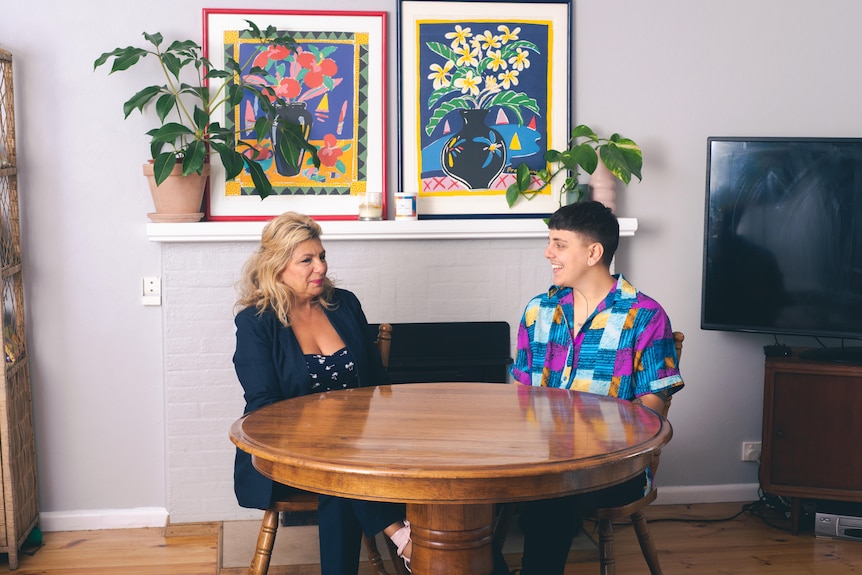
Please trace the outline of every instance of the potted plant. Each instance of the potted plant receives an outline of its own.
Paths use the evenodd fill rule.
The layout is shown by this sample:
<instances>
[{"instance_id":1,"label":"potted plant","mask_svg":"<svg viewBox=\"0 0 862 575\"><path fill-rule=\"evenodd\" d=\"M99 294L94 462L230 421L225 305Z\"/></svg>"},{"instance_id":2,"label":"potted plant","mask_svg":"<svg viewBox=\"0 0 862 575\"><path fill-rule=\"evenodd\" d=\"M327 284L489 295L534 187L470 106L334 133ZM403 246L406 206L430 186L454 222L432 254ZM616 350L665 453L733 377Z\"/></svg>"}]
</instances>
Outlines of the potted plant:
<instances>
[{"instance_id":1,"label":"potted plant","mask_svg":"<svg viewBox=\"0 0 862 575\"><path fill-rule=\"evenodd\" d=\"M546 167L532 172L524 162L520 163L516 169L516 180L507 188L506 199L510 208L521 196L528 200L547 187L561 172L568 171L560 188L560 205L569 194L575 194L574 201L580 201L583 197L588 185L579 183L578 179L581 174L581 170L593 176L591 180L598 180L597 175L609 172L610 179L610 191L613 192L613 176L628 184L633 176L641 181L642 151L634 141L614 133L608 138L601 138L587 125L580 125L573 129L565 150L561 151L550 149L544 155ZM614 210L613 197L602 202ZM593 195L596 200L596 189L593 181Z\"/></svg>"},{"instance_id":2,"label":"potted plant","mask_svg":"<svg viewBox=\"0 0 862 575\"><path fill-rule=\"evenodd\" d=\"M157 60L164 74L165 84L145 87L125 102L123 107L126 119L136 109L143 113L145 107L153 102L160 126L148 131L152 160L144 165L145 173L151 174L157 213L181 208L160 206L155 196L171 177L195 180L199 190L192 212L199 212L211 155L217 154L225 170L226 180L234 179L245 169L249 172L257 193L263 198L272 193L273 187L260 162L277 153L279 162L287 165L298 166L304 153L310 154L316 167L320 165L316 147L308 142L305 127L300 124L287 122L280 118L274 102L279 101L275 88L249 79L239 71L251 64L251 75L260 72L250 61L243 65L226 56L224 69L215 69L203 55L200 45L191 40L176 40L164 49L161 33L143 33L144 37L151 46L118 48L102 54L94 63L95 69L113 59L110 73L127 70L151 55ZM238 129L221 125L217 115L222 107L235 107L249 94L254 98L262 113L256 119L252 130L245 129L242 134L254 133L251 140L236 137L241 134ZM293 37L270 26L262 31L248 20L249 29L242 33L259 42L259 47L252 58L275 47L290 50L296 47ZM174 211L169 211L157 221L185 221ZM219 88L211 93L207 83L213 79L224 80ZM203 215L198 213L191 221L197 221Z\"/></svg>"}]
</instances>

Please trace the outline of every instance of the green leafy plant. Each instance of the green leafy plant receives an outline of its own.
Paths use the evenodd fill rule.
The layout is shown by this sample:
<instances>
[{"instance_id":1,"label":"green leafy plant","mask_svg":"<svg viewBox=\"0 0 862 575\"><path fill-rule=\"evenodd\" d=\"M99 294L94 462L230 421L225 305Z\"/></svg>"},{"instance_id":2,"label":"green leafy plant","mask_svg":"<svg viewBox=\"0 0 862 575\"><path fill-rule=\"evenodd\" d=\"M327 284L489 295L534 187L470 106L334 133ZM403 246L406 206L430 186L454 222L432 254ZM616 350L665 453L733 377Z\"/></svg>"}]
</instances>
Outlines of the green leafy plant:
<instances>
[{"instance_id":1,"label":"green leafy plant","mask_svg":"<svg viewBox=\"0 0 862 575\"><path fill-rule=\"evenodd\" d=\"M103 53L94 63L94 70L113 59L110 73L127 70L149 56L157 60L164 74L165 84L145 87L123 104L126 119L136 109L143 113L145 107L154 102L159 127L148 131L156 183L161 185L178 162L182 162L182 175L200 174L211 155L217 154L225 170L226 180L234 179L245 169L250 173L256 191L263 199L273 192L273 187L259 161L263 159L261 139L276 139L279 145L272 145L292 167L298 165L302 150L310 152L315 166L320 166L316 147L305 139L302 126L285 122L275 122L274 103L276 95L273 87L249 82L242 76L240 63L227 57L223 69L214 68L209 60L203 57L200 45L191 40L179 40L162 49L163 38L160 33L142 33L151 46L144 48L128 46ZM263 113L254 122L255 143L237 139L239 131L222 126L216 115L222 107L235 107L247 92L257 99ZM251 21L246 21L250 27L245 33L260 42L260 48L251 57L272 46L296 47L296 43L291 36L270 26L262 31ZM223 80L218 89L210 92L208 80Z\"/></svg>"},{"instance_id":2,"label":"green leafy plant","mask_svg":"<svg viewBox=\"0 0 862 575\"><path fill-rule=\"evenodd\" d=\"M568 172L560 188L560 205L569 194L575 194L575 201L580 201L586 192L587 184L580 184L578 180L582 170L589 174L594 173L600 159L613 175L628 184L633 176L641 181L642 151L636 143L615 133L609 138L601 138L587 125L580 125L573 129L565 150L561 151L550 149L544 155L546 167L534 172L522 161L516 169L516 181L507 188L506 199L510 208L521 196L529 200L548 186L562 172ZM539 188L533 186L534 175L540 182Z\"/></svg>"}]
</instances>

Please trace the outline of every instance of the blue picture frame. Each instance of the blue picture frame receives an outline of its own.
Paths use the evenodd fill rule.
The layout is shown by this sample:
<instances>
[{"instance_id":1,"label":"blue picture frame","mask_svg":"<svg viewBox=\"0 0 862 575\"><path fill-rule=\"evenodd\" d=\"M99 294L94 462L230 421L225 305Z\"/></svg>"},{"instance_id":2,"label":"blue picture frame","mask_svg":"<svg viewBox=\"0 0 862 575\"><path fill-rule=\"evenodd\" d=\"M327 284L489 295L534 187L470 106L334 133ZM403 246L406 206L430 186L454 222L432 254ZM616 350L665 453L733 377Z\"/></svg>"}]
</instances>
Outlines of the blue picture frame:
<instances>
[{"instance_id":1,"label":"blue picture frame","mask_svg":"<svg viewBox=\"0 0 862 575\"><path fill-rule=\"evenodd\" d=\"M563 149L570 130L571 74L571 0L541 2L401 0L398 7L400 58L400 190L417 194L419 218L535 217L548 215L560 205L559 186L549 186L530 201L521 201L510 209L505 198L506 187L514 181L516 165L524 161L534 170L544 167L544 153L551 148Z\"/></svg>"}]
</instances>

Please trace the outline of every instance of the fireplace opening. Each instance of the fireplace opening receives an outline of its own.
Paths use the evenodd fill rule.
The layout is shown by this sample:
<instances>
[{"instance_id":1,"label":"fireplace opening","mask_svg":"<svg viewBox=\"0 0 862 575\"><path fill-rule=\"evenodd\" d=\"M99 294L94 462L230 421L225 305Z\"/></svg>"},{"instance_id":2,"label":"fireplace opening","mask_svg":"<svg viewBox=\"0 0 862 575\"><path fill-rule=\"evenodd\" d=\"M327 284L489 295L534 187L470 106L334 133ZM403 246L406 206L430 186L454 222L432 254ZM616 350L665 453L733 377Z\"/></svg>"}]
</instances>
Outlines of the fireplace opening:
<instances>
[{"instance_id":1,"label":"fireplace opening","mask_svg":"<svg viewBox=\"0 0 862 575\"><path fill-rule=\"evenodd\" d=\"M461 382L470 381L500 383L507 383L508 367L512 362L510 355L510 328L508 322L498 321L481 322L392 323L392 340L388 370L392 383ZM376 336L378 323L370 327Z\"/></svg>"}]
</instances>

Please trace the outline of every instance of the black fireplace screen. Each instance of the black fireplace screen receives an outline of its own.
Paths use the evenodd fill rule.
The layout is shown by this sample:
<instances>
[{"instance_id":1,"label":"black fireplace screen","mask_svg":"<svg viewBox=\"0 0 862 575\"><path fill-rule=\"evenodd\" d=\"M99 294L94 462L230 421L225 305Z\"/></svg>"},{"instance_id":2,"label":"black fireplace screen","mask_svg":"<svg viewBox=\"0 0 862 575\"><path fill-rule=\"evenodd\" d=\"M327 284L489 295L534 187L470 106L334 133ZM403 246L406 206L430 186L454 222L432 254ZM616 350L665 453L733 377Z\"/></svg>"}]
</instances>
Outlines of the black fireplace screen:
<instances>
[{"instance_id":1,"label":"black fireplace screen","mask_svg":"<svg viewBox=\"0 0 862 575\"><path fill-rule=\"evenodd\" d=\"M434 322L430 323L393 323L392 340L388 371L393 383L413 383L455 381L470 381L500 383L507 383L507 368L512 362L510 355L510 328L508 322ZM377 324L371 326L372 333L376 335L378 328Z\"/></svg>"}]
</instances>

